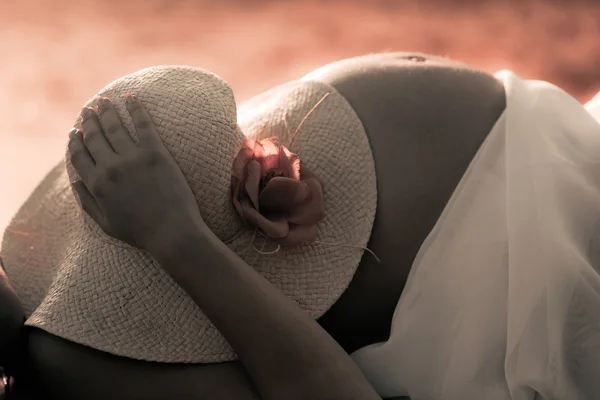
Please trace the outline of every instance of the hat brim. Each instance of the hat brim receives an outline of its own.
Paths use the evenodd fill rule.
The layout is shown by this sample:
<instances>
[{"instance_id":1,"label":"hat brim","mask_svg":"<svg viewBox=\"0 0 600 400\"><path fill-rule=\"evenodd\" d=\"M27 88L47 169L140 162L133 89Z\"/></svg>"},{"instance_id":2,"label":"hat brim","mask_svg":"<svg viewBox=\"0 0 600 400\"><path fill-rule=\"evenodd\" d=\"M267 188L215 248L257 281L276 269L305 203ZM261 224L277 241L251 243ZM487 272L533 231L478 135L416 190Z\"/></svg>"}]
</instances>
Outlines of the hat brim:
<instances>
[{"instance_id":1,"label":"hat brim","mask_svg":"<svg viewBox=\"0 0 600 400\"><path fill-rule=\"evenodd\" d=\"M62 163L51 171L22 207L5 232L2 253L8 276L22 300L29 317L26 324L40 328L65 339L116 355L149 361L172 363L209 363L233 360L238 357L225 339L185 292L166 274L149 254L106 236L80 208L71 189L66 165ZM282 248L276 253L265 255L252 248L262 246L261 238L253 247L254 230L236 227L234 236L223 233L218 235L250 265L316 319L324 314L337 300L348 286L358 266L370 236L376 209L377 195L374 164L367 137L360 121L347 101L331 87L318 82L293 82L260 95L241 106L238 113L239 127L246 136L258 139L276 136L284 143L289 143L294 130L318 101L329 92L328 98L306 119L290 150L299 155L302 162L322 180L325 202L325 220L319 224L317 241L297 248Z\"/></svg>"}]
</instances>

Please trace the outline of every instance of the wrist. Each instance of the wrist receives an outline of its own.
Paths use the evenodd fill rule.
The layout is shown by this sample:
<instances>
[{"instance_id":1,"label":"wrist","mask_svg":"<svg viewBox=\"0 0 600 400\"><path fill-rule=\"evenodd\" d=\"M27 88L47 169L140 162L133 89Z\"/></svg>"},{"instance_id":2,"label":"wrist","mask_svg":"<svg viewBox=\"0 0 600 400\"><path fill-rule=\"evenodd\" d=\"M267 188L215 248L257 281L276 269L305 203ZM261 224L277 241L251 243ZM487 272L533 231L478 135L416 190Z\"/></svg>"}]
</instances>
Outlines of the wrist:
<instances>
[{"instance_id":1,"label":"wrist","mask_svg":"<svg viewBox=\"0 0 600 400\"><path fill-rule=\"evenodd\" d=\"M201 243L205 243L207 238L214 235L201 218L189 219L182 223L170 223L169 229L164 229L154 238L149 243L145 248L162 266L165 261L171 261L176 258L180 258L185 254L189 253L190 249L197 248Z\"/></svg>"}]
</instances>

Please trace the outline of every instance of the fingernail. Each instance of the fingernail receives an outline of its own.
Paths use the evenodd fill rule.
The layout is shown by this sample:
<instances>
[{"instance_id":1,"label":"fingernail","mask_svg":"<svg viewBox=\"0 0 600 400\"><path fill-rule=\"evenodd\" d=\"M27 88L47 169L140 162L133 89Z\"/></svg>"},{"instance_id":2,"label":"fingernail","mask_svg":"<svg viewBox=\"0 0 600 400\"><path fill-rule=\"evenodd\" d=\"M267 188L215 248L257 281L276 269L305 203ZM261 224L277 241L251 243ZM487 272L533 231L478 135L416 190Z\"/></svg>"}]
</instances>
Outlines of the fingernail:
<instances>
[{"instance_id":1,"label":"fingernail","mask_svg":"<svg viewBox=\"0 0 600 400\"><path fill-rule=\"evenodd\" d=\"M129 102L130 102L136 99L136 97L132 94L126 94L125 97L126 101Z\"/></svg>"},{"instance_id":2,"label":"fingernail","mask_svg":"<svg viewBox=\"0 0 600 400\"><path fill-rule=\"evenodd\" d=\"M74 138L77 132L77 129L76 128L72 128L69 133L69 138L72 139Z\"/></svg>"},{"instance_id":3,"label":"fingernail","mask_svg":"<svg viewBox=\"0 0 600 400\"><path fill-rule=\"evenodd\" d=\"M84 107L81 114L82 118L82 120L85 120L92 116L94 113L94 109L90 107Z\"/></svg>"}]
</instances>

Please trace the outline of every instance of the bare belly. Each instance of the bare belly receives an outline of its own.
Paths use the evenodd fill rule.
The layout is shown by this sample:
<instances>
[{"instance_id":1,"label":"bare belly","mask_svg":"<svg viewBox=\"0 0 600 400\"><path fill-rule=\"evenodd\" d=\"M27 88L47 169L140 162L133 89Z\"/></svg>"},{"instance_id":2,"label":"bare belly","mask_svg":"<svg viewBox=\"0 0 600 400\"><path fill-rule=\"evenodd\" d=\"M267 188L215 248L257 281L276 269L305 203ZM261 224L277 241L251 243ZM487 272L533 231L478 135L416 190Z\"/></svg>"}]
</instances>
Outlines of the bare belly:
<instances>
[{"instance_id":1,"label":"bare belly","mask_svg":"<svg viewBox=\"0 0 600 400\"><path fill-rule=\"evenodd\" d=\"M383 260L379 265L368 254L364 257L352 283L342 297L318 322L349 352L368 344L385 341L389 333L391 319L417 251L438 218L471 160L505 106L504 89L493 77L448 60L421 55L394 53L369 56L343 61L316 71L305 78L319 80L337 89L350 103L363 123L371 144L376 166L379 197L377 214L369 247ZM259 399L257 392L241 364L237 362L205 365L176 365L140 362L106 354L66 341L39 330L32 330L29 335L29 358L30 380L21 382L21 388L39 387L52 398L69 399L170 399L175 398L198 399Z\"/></svg>"}]
</instances>

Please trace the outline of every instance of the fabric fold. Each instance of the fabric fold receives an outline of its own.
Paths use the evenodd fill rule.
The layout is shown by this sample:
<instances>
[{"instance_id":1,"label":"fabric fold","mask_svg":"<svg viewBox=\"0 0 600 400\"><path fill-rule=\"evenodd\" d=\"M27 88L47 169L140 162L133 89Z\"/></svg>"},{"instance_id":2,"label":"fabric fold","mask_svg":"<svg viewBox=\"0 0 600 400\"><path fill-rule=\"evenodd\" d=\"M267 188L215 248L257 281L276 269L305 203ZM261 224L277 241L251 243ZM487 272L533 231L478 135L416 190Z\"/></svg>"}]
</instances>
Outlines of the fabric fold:
<instances>
[{"instance_id":1,"label":"fabric fold","mask_svg":"<svg viewBox=\"0 0 600 400\"><path fill-rule=\"evenodd\" d=\"M383 397L409 396L414 400L549 400L553 399L592 400L600 397L600 296L600 106L596 104L583 105L559 88L547 82L524 80L508 70L495 74L505 87L508 105L469 167L437 223L417 255L404 291L394 314L390 339L386 342L359 349L352 356Z\"/></svg>"}]
</instances>

